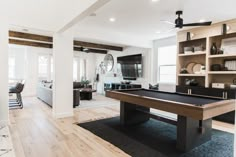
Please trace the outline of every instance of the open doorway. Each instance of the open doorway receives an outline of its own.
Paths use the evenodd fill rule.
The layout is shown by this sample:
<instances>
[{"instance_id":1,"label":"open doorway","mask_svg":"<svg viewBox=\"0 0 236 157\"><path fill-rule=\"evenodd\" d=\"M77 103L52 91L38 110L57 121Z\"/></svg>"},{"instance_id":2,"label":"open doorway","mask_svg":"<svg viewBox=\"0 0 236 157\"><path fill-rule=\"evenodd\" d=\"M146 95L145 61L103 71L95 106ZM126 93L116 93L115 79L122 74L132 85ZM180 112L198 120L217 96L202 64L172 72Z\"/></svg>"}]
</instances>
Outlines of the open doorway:
<instances>
[{"instance_id":1,"label":"open doorway","mask_svg":"<svg viewBox=\"0 0 236 157\"><path fill-rule=\"evenodd\" d=\"M8 57L9 63L8 67L9 71L8 73L9 79L9 103L10 109L24 108L24 97L36 97L37 95L39 83L43 81L52 82L52 74L53 70L52 65L53 65L52 54L52 50L50 49L34 47L25 46L9 44L9 53Z\"/></svg>"}]
</instances>

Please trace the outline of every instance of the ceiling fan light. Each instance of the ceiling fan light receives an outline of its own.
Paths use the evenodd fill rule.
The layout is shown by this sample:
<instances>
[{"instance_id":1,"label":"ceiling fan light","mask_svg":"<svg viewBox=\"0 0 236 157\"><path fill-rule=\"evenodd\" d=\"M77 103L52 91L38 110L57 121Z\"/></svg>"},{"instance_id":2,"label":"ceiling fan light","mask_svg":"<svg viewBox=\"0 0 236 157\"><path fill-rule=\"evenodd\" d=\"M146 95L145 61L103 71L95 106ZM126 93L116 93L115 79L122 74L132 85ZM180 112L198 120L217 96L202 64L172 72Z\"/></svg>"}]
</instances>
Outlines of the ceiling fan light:
<instances>
[{"instance_id":1,"label":"ceiling fan light","mask_svg":"<svg viewBox=\"0 0 236 157\"><path fill-rule=\"evenodd\" d=\"M199 22L202 23L207 21L204 19L200 19Z\"/></svg>"},{"instance_id":2,"label":"ceiling fan light","mask_svg":"<svg viewBox=\"0 0 236 157\"><path fill-rule=\"evenodd\" d=\"M191 33L191 38L192 38L196 35L194 33Z\"/></svg>"}]
</instances>

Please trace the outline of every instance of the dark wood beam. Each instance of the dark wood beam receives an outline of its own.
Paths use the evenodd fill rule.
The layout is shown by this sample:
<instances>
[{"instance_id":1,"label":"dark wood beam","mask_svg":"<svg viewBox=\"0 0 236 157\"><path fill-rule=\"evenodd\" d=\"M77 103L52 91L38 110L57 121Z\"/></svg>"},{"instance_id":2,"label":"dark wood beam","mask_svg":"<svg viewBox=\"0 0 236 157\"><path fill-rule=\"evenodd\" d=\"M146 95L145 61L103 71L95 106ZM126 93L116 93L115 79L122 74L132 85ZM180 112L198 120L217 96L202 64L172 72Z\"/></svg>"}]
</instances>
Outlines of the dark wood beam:
<instances>
[{"instance_id":1,"label":"dark wood beam","mask_svg":"<svg viewBox=\"0 0 236 157\"><path fill-rule=\"evenodd\" d=\"M48 42L53 42L53 38L48 36L39 35L26 33L19 32L13 31L9 31L9 37L19 38L33 40Z\"/></svg>"},{"instance_id":2,"label":"dark wood beam","mask_svg":"<svg viewBox=\"0 0 236 157\"><path fill-rule=\"evenodd\" d=\"M28 46L38 47L47 48L53 48L53 44L45 43L36 42L23 40L13 39L9 39L9 44L23 45Z\"/></svg>"},{"instance_id":3,"label":"dark wood beam","mask_svg":"<svg viewBox=\"0 0 236 157\"><path fill-rule=\"evenodd\" d=\"M114 46L110 45L106 45L102 44L92 43L80 41L76 41L75 39L74 44L74 46L79 46L89 48L101 49L106 50L112 50L119 51L123 51L123 47Z\"/></svg>"},{"instance_id":4,"label":"dark wood beam","mask_svg":"<svg viewBox=\"0 0 236 157\"><path fill-rule=\"evenodd\" d=\"M88 49L89 54L90 53L94 53L107 54L108 51L106 50L92 49Z\"/></svg>"},{"instance_id":5,"label":"dark wood beam","mask_svg":"<svg viewBox=\"0 0 236 157\"><path fill-rule=\"evenodd\" d=\"M88 53L96 53L103 54L107 54L107 50L93 49L87 48L87 50L83 50L82 47L74 47L74 51L80 51Z\"/></svg>"}]
</instances>

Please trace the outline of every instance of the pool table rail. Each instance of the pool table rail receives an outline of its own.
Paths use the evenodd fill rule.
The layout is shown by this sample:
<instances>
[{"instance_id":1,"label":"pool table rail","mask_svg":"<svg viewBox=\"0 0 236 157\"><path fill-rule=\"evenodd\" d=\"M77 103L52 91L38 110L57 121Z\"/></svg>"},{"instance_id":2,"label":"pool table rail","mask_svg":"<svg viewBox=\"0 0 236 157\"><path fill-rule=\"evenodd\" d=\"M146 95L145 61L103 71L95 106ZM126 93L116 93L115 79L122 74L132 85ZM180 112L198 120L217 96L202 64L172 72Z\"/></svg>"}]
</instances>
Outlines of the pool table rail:
<instances>
[{"instance_id":1,"label":"pool table rail","mask_svg":"<svg viewBox=\"0 0 236 157\"><path fill-rule=\"evenodd\" d=\"M142 106L156 109L181 115L181 116L190 117L197 120L204 120L235 110L235 100L223 100L215 102L216 103L204 104L203 106L199 106L192 104L185 103L167 100L150 97L146 96L142 96L134 94L122 92L123 91L128 91L126 90L109 90L111 91L106 91L106 96L115 99L119 100L123 102L126 102ZM129 91L140 90L144 90L142 89L128 89ZM144 89L147 91L149 90Z\"/></svg>"}]
</instances>

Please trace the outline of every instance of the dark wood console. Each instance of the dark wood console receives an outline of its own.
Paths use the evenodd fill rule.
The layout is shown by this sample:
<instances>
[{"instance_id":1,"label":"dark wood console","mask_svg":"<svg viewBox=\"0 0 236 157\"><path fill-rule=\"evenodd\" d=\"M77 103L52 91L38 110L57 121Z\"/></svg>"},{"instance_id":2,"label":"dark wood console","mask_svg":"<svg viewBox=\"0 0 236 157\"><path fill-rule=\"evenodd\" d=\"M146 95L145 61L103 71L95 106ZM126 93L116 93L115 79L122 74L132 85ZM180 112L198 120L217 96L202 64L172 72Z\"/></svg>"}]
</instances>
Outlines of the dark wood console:
<instances>
[{"instance_id":1,"label":"dark wood console","mask_svg":"<svg viewBox=\"0 0 236 157\"><path fill-rule=\"evenodd\" d=\"M142 88L142 85L140 84L130 84L116 83L104 83L104 91L109 90L124 89L129 89L138 88Z\"/></svg>"},{"instance_id":2,"label":"dark wood console","mask_svg":"<svg viewBox=\"0 0 236 157\"><path fill-rule=\"evenodd\" d=\"M224 89L208 88L196 86L176 86L176 92L179 93L187 94L192 95L197 95L208 96L217 98L228 99L236 99L236 90L228 89ZM228 113L227 113L213 118L213 119L229 123L235 124L235 111L233 111Z\"/></svg>"}]
</instances>

